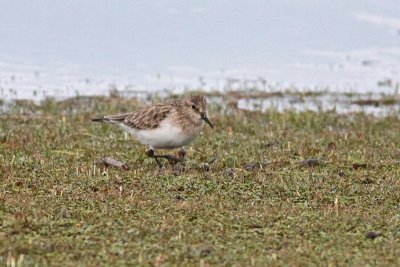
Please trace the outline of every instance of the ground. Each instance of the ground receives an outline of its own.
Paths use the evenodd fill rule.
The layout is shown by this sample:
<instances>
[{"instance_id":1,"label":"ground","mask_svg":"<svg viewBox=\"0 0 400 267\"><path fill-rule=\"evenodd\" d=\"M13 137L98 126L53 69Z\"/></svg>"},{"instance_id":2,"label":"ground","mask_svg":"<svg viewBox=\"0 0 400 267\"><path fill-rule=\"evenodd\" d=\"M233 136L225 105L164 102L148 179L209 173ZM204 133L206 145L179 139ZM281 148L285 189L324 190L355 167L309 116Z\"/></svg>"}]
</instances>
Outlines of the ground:
<instances>
[{"instance_id":1,"label":"ground","mask_svg":"<svg viewBox=\"0 0 400 267\"><path fill-rule=\"evenodd\" d=\"M272 109L265 112L239 110L233 105L212 105L209 116L216 129L205 128L203 133L187 150L187 160L183 165L169 166L159 173L154 161L146 156L144 147L114 126L91 123L90 119L99 115L131 111L142 104L135 99L128 100L115 96L110 98L102 97L79 97L60 102L48 100L39 105L24 100L3 108L0 123L0 264L11 266L176 266L287 266L400 265L400 227L400 120L398 114L384 117L375 117L361 113L341 115L333 111L278 112ZM125 170L105 167L98 161L106 155L127 163L131 169Z\"/></svg>"}]
</instances>

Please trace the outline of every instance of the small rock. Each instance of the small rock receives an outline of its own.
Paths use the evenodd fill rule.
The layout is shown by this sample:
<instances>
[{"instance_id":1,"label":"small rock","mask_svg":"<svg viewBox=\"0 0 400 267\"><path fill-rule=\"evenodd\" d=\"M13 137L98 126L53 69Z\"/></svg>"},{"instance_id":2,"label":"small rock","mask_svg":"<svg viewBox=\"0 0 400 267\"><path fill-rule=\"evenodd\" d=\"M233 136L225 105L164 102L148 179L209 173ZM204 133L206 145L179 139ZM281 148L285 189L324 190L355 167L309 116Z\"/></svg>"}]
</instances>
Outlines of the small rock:
<instances>
[{"instance_id":1,"label":"small rock","mask_svg":"<svg viewBox=\"0 0 400 267\"><path fill-rule=\"evenodd\" d=\"M208 163L204 163L200 165L200 168L204 171L208 172L210 169L209 164Z\"/></svg>"},{"instance_id":2,"label":"small rock","mask_svg":"<svg viewBox=\"0 0 400 267\"><path fill-rule=\"evenodd\" d=\"M268 164L268 162L263 161L261 162L250 162L245 164L244 167L245 170L250 172L253 171L258 168L262 169L266 167Z\"/></svg>"},{"instance_id":3,"label":"small rock","mask_svg":"<svg viewBox=\"0 0 400 267\"><path fill-rule=\"evenodd\" d=\"M204 257L211 255L214 250L214 249L211 245L205 244L196 244L198 245L194 245L192 248L197 256Z\"/></svg>"},{"instance_id":4,"label":"small rock","mask_svg":"<svg viewBox=\"0 0 400 267\"><path fill-rule=\"evenodd\" d=\"M231 168L226 168L224 172L224 175L230 177L234 177L235 173L233 169Z\"/></svg>"},{"instance_id":5,"label":"small rock","mask_svg":"<svg viewBox=\"0 0 400 267\"><path fill-rule=\"evenodd\" d=\"M367 239L377 239L375 238L379 237L383 235L380 233L378 233L374 231L371 231L367 233L366 236Z\"/></svg>"},{"instance_id":6,"label":"small rock","mask_svg":"<svg viewBox=\"0 0 400 267\"><path fill-rule=\"evenodd\" d=\"M200 253L200 257L204 257L209 256L212 252L213 248L212 250L212 247L208 246L210 247L207 247L201 250Z\"/></svg>"},{"instance_id":7,"label":"small rock","mask_svg":"<svg viewBox=\"0 0 400 267\"><path fill-rule=\"evenodd\" d=\"M245 170L250 172L256 169L257 165L256 163L246 163L244 166L244 168Z\"/></svg>"},{"instance_id":8,"label":"small rock","mask_svg":"<svg viewBox=\"0 0 400 267\"><path fill-rule=\"evenodd\" d=\"M101 162L107 167L113 167L125 170L129 170L129 166L125 163L121 162L110 157L106 157L102 159L101 158Z\"/></svg>"},{"instance_id":9,"label":"small rock","mask_svg":"<svg viewBox=\"0 0 400 267\"><path fill-rule=\"evenodd\" d=\"M300 161L300 165L304 167L314 167L320 165L320 160L318 159L308 159Z\"/></svg>"}]
</instances>

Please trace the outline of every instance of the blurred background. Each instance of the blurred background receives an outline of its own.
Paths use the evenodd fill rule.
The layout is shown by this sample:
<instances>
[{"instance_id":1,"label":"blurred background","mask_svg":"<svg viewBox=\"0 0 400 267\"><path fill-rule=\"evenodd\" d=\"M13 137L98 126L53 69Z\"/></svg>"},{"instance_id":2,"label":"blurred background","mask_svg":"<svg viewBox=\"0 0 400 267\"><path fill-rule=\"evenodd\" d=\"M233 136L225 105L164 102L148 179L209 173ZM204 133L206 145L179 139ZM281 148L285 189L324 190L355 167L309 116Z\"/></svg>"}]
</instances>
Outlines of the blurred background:
<instances>
[{"instance_id":1,"label":"blurred background","mask_svg":"<svg viewBox=\"0 0 400 267\"><path fill-rule=\"evenodd\" d=\"M302 91L328 90L334 92L385 92L392 93L398 90L400 78L400 5L398 0L346 0L324 1L311 0L227 1L180 1L176 0L154 1L107 1L103 0L65 1L44 0L40 1L21 0L17 1L2 1L0 21L0 97L4 99L20 98L41 99L50 96L62 98L77 95L107 94L111 89L152 92L167 89L176 92L199 89L211 91L260 89L265 91L290 89Z\"/></svg>"}]
</instances>

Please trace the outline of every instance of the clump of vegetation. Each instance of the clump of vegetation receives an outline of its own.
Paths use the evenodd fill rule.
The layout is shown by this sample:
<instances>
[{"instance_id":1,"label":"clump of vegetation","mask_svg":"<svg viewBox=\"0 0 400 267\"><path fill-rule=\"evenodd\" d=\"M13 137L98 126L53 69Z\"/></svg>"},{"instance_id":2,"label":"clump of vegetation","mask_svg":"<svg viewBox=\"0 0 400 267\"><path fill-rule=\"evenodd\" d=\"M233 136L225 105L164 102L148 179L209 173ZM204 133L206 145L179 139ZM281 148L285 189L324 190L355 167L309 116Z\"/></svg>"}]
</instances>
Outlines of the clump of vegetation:
<instances>
[{"instance_id":1,"label":"clump of vegetation","mask_svg":"<svg viewBox=\"0 0 400 267\"><path fill-rule=\"evenodd\" d=\"M269 265L398 265L400 216L398 210L400 195L400 120L398 115L378 118L363 114L339 115L334 112L277 112L271 109L264 113L239 110L234 106L224 107L212 106L210 118L215 126L214 130L207 128L195 143L187 148L187 160L183 165L169 166L162 172L158 172L155 162L144 155L145 148L118 129L105 125L91 124L90 120L93 116L130 111L141 105L139 100L114 97L79 97L60 102L49 100L40 105L29 103L17 103L8 107L0 121L0 265L43 266L110 265L114 266L163 265L197 266L218 265L264 266ZM127 163L131 167L127 170L108 168L98 164L98 159L109 156Z\"/></svg>"},{"instance_id":2,"label":"clump of vegetation","mask_svg":"<svg viewBox=\"0 0 400 267\"><path fill-rule=\"evenodd\" d=\"M353 104L355 104L363 106L368 106L368 105L372 106L376 106L376 107L384 105L399 105L400 103L400 102L398 98L394 96L389 96L391 97L384 97L381 99L370 99L372 98L364 99L360 99L352 101Z\"/></svg>"}]
</instances>

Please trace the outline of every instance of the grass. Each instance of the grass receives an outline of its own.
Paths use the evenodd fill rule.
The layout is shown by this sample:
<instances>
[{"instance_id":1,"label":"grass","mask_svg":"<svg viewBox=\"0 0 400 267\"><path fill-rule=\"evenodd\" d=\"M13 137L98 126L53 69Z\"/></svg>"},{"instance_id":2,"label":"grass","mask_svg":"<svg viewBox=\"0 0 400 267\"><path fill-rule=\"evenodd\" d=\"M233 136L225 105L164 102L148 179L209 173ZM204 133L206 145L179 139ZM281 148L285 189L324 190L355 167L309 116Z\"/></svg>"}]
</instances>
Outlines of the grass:
<instances>
[{"instance_id":1,"label":"grass","mask_svg":"<svg viewBox=\"0 0 400 267\"><path fill-rule=\"evenodd\" d=\"M363 114L339 115L333 112L246 112L234 108L213 106L209 116L217 129L206 129L194 144L187 148L188 158L180 173L168 166L163 173L157 173L155 162L144 155L144 148L115 127L89 123L90 118L105 113L116 113L132 110L140 104L135 99L125 100L116 96L112 98L89 98L81 97L61 102L48 100L40 105L24 102L9 106L0 121L0 264L12 266L168 266L288 266L399 265L400 216L399 212L400 190L400 116L377 118ZM110 156L130 164L131 170L107 169L95 162L105 156Z\"/></svg>"}]
</instances>

